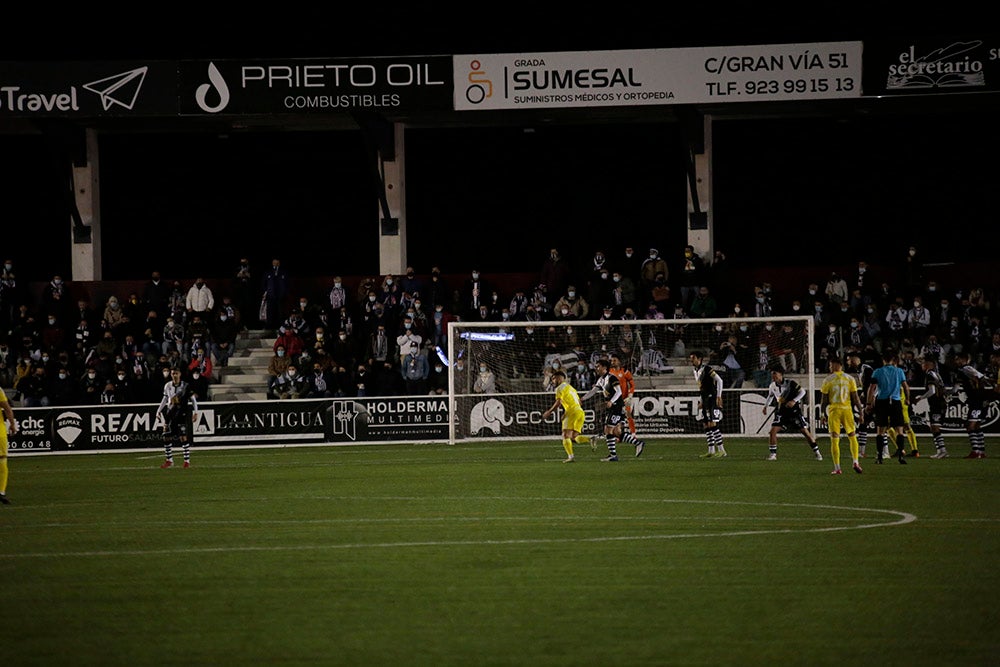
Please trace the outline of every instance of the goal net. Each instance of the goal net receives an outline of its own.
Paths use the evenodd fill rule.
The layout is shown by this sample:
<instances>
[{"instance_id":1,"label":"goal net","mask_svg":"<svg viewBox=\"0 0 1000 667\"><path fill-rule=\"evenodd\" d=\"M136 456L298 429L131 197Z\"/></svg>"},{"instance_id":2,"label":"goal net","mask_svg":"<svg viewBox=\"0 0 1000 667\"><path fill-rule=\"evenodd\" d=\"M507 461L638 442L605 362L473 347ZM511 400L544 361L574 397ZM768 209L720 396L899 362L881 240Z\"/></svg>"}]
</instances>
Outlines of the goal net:
<instances>
[{"instance_id":1,"label":"goal net","mask_svg":"<svg viewBox=\"0 0 1000 667\"><path fill-rule=\"evenodd\" d=\"M700 435L703 431L697 420L698 394L689 354L699 349L724 379L722 429L725 434L766 435L764 406L771 368L777 365L807 390L806 413L815 419L816 361L813 320L807 316L773 318L511 322L453 322L449 326L447 357L452 416L449 442L465 439L516 440L552 438L559 435L562 409L544 420L541 415L554 401L551 373L560 368L582 397L594 383L596 359L616 355L633 376L636 387L631 410L642 437ZM595 396L584 402L586 417L584 433L590 435L603 431L603 403Z\"/></svg>"}]
</instances>

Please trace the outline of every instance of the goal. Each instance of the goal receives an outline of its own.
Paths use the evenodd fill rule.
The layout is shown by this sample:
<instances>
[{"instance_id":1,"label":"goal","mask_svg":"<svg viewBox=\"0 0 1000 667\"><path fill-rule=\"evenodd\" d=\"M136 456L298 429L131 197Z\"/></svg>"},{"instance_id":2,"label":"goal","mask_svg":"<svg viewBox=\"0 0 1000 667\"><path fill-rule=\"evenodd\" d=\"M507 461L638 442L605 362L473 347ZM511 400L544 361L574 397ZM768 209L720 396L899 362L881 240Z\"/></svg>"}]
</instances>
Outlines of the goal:
<instances>
[{"instance_id":1,"label":"goal","mask_svg":"<svg viewBox=\"0 0 1000 667\"><path fill-rule=\"evenodd\" d=\"M504 440L551 439L559 434L562 410L543 420L542 414L554 401L551 373L559 368L583 397L595 380L595 360L615 354L633 375L636 389L631 408L642 437L699 435L703 432L697 421L698 392L688 355L695 350L703 351L710 365L721 373L725 382L722 428L725 433L760 435L764 428L763 406L772 366L779 365L807 390L805 413L815 420L816 360L813 319L807 316L761 318L512 322L454 322L449 325L448 349L442 352L448 363L452 421L448 441L475 439ZM599 433L603 427L603 404L594 396L585 402L585 434Z\"/></svg>"}]
</instances>

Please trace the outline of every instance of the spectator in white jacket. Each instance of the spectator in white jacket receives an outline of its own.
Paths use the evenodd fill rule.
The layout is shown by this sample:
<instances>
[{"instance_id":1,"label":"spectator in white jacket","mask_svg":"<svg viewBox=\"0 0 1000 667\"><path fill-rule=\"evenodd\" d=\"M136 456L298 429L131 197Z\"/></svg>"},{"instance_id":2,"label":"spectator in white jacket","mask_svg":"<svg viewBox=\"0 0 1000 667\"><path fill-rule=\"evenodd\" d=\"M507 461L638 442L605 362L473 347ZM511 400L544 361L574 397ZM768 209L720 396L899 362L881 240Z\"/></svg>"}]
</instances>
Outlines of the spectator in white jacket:
<instances>
[{"instance_id":1,"label":"spectator in white jacket","mask_svg":"<svg viewBox=\"0 0 1000 667\"><path fill-rule=\"evenodd\" d=\"M204 321L210 321L213 308L215 303L213 294L211 290L205 283L204 279L199 277L186 294L186 308L189 319L192 315L197 314L201 316Z\"/></svg>"}]
</instances>

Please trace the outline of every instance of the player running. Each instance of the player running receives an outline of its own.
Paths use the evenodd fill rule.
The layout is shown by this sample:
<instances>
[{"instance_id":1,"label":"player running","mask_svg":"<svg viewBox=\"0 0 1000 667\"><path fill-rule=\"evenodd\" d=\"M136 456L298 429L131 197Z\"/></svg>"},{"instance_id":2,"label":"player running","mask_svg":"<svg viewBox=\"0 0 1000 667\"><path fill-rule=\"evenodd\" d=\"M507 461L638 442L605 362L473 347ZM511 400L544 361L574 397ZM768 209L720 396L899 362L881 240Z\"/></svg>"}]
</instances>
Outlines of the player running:
<instances>
[{"instance_id":1,"label":"player running","mask_svg":"<svg viewBox=\"0 0 1000 667\"><path fill-rule=\"evenodd\" d=\"M551 376L551 381L555 388L555 400L552 406L542 414L542 418L547 419L561 405L563 409L562 430L562 445L567 455L564 463L574 462L573 442L583 444L590 441L589 437L580 435L586 418L577 390L566 380L566 374L561 370L555 370Z\"/></svg>"},{"instance_id":2,"label":"player running","mask_svg":"<svg viewBox=\"0 0 1000 667\"><path fill-rule=\"evenodd\" d=\"M644 442L622 428L624 417L624 395L618 377L610 372L611 362L604 358L597 360L595 364L598 377L594 386L584 396L581 400L585 400L600 391L605 400L607 409L605 416L605 422L604 431L609 454L600 460L607 462L618 462L618 458L616 450L616 446L618 438L635 446L635 456L639 457L642 453L645 446Z\"/></svg>"}]
</instances>

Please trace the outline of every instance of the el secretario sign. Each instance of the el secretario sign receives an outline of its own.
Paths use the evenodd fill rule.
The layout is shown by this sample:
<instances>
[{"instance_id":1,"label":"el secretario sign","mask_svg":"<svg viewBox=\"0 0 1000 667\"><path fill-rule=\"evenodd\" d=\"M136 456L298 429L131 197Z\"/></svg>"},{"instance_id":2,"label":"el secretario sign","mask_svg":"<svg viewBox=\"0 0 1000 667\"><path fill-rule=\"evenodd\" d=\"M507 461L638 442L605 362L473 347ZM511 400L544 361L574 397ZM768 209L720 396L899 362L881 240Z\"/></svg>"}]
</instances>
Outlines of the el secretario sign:
<instances>
[{"instance_id":1,"label":"el secretario sign","mask_svg":"<svg viewBox=\"0 0 1000 667\"><path fill-rule=\"evenodd\" d=\"M668 49L510 54L453 55L455 90L455 110L479 110L650 105L855 98L862 95L862 42L847 42Z\"/></svg>"}]
</instances>

